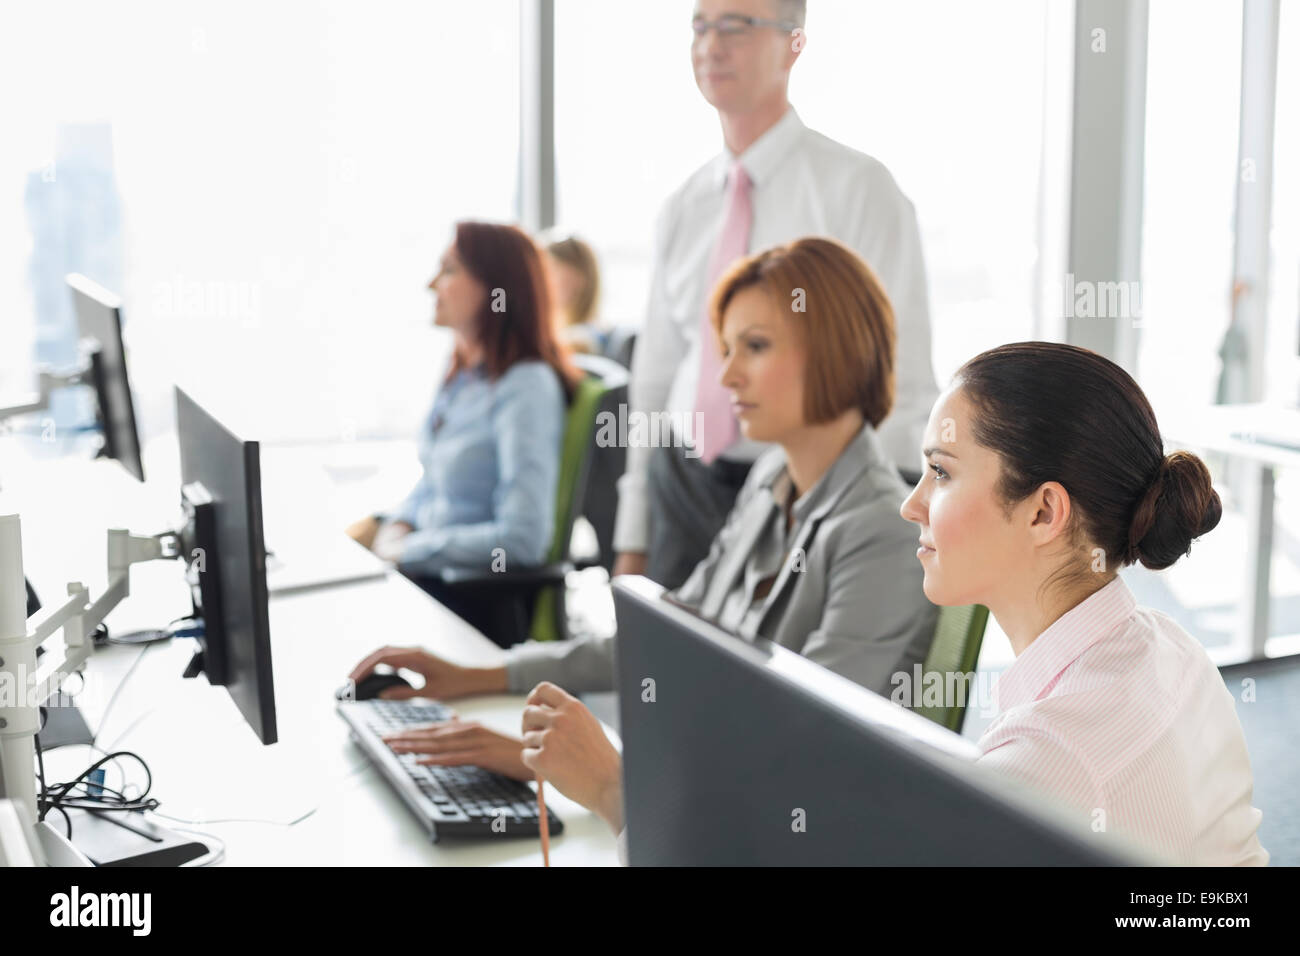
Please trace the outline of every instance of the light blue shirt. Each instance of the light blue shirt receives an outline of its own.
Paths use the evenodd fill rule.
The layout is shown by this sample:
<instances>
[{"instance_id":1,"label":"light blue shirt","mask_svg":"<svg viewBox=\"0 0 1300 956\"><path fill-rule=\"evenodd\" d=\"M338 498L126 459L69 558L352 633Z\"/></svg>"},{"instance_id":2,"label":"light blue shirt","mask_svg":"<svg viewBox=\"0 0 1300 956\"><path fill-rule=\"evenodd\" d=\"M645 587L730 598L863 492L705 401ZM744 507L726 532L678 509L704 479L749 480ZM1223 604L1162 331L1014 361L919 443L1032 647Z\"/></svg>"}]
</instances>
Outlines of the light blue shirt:
<instances>
[{"instance_id":1,"label":"light blue shirt","mask_svg":"<svg viewBox=\"0 0 1300 956\"><path fill-rule=\"evenodd\" d=\"M551 543L566 405L559 377L545 361L529 360L516 363L493 383L481 368L462 369L440 389L419 436L419 455L424 473L414 489L388 518L405 522L416 529L405 537L399 563L407 570L432 571L451 566L499 570L543 563Z\"/></svg>"}]
</instances>

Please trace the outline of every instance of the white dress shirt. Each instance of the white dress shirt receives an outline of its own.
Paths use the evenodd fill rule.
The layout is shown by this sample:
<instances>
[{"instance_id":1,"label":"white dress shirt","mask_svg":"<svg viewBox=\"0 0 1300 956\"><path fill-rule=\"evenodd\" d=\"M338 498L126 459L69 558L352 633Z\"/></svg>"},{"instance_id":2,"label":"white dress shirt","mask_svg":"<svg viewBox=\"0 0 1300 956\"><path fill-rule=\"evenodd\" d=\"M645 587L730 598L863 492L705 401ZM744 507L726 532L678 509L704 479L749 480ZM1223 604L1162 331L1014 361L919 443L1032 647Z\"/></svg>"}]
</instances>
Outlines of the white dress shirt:
<instances>
[{"instance_id":1,"label":"white dress shirt","mask_svg":"<svg viewBox=\"0 0 1300 956\"><path fill-rule=\"evenodd\" d=\"M783 117L738 157L751 181L754 214L749 243L750 253L808 236L835 238L858 253L875 271L894 307L897 329L896 395L893 411L877 430L884 451L896 463L912 464L919 457L919 445L937 390L932 366L928 295L915 209L882 163L805 127L792 107ZM672 421L691 421L699 372L699 327L708 292L708 262L723 225L726 171L736 157L727 151L699 169L668 199L657 221L653 275L646 320L636 342L629 395L631 411L644 414L669 411ZM620 504L614 533L617 551L645 552L648 540L647 471L653 448L634 444L627 449L627 469L619 484ZM751 461L767 446L741 438L723 457Z\"/></svg>"},{"instance_id":2,"label":"white dress shirt","mask_svg":"<svg viewBox=\"0 0 1300 956\"><path fill-rule=\"evenodd\" d=\"M1183 865L1266 865L1269 856L1256 837L1262 813L1252 806L1253 773L1232 695L1203 647L1166 614L1139 607L1125 582L1118 576L1053 623L1026 648L997 682L995 692L1000 713L980 739L981 763L1015 776L1084 813L1083 821L1097 833L1121 833L1172 863Z\"/></svg>"}]
</instances>

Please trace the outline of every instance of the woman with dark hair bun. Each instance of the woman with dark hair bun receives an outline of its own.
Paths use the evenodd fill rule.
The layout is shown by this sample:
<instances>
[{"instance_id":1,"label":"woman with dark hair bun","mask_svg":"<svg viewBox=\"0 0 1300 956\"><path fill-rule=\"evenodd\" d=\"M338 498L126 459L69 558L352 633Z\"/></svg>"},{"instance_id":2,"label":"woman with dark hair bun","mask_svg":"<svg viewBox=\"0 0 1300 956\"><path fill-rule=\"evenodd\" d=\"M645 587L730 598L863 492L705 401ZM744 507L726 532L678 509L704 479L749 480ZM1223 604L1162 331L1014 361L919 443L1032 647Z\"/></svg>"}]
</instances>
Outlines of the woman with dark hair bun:
<instances>
[{"instance_id":1,"label":"woman with dark hair bun","mask_svg":"<svg viewBox=\"0 0 1300 956\"><path fill-rule=\"evenodd\" d=\"M1252 772L1233 697L1203 647L1166 614L1139 606L1117 571L1136 562L1157 571L1171 566L1219 522L1222 506L1203 461L1184 451L1166 455L1154 414L1142 391L1124 369L1092 351L1064 344L1028 342L994 348L966 362L933 409L921 451L925 473L900 512L921 528L919 552L927 598L939 605L986 604L1009 639L1017 658L995 687L1000 712L980 740L981 762L1013 775L1083 811L1093 834L1120 833L1172 862L1188 865L1267 864L1268 856L1256 838L1261 813L1252 807Z\"/></svg>"}]
</instances>

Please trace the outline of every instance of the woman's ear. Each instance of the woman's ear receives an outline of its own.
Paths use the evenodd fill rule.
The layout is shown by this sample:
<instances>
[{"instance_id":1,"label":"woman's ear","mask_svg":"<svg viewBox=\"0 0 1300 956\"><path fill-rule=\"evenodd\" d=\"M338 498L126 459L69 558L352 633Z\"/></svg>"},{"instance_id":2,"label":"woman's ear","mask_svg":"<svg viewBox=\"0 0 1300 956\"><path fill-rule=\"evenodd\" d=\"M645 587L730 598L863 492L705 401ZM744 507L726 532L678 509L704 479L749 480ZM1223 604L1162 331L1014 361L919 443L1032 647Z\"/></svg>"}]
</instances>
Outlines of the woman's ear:
<instances>
[{"instance_id":1,"label":"woman's ear","mask_svg":"<svg viewBox=\"0 0 1300 956\"><path fill-rule=\"evenodd\" d=\"M1069 494L1059 482L1045 482L1031 498L1030 517L1030 531L1037 545L1046 545L1068 532L1072 511L1072 504Z\"/></svg>"}]
</instances>

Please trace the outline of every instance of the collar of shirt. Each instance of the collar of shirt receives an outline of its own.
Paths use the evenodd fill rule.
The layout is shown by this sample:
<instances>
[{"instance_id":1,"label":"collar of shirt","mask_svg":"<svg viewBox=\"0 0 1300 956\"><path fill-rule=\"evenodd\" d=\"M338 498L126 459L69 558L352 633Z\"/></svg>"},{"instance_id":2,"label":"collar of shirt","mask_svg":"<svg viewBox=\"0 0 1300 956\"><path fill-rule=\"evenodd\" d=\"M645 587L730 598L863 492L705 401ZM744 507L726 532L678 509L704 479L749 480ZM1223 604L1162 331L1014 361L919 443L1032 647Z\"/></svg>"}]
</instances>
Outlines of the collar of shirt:
<instances>
[{"instance_id":1,"label":"collar of shirt","mask_svg":"<svg viewBox=\"0 0 1300 956\"><path fill-rule=\"evenodd\" d=\"M442 391L454 391L471 383L488 380L484 363L480 363L472 366L463 366L443 384Z\"/></svg>"},{"instance_id":2,"label":"collar of shirt","mask_svg":"<svg viewBox=\"0 0 1300 956\"><path fill-rule=\"evenodd\" d=\"M863 472L884 459L875 430L869 423L864 426L816 483L795 500L791 510L794 519L792 531L799 529L809 518L819 518L832 509L844 491L852 485ZM774 472L764 483L776 507L783 513L783 504L788 500L794 489L787 465Z\"/></svg>"},{"instance_id":3,"label":"collar of shirt","mask_svg":"<svg viewBox=\"0 0 1300 956\"><path fill-rule=\"evenodd\" d=\"M760 186L776 168L784 157L796 145L806 128L791 105L781 118L742 153L737 157L726 149L714 160L713 173L714 182L719 191L725 186L729 170L733 162L739 160L754 186Z\"/></svg>"},{"instance_id":4,"label":"collar of shirt","mask_svg":"<svg viewBox=\"0 0 1300 956\"><path fill-rule=\"evenodd\" d=\"M1117 575L1114 579L1056 620L1027 647L997 681L995 692L998 708L1002 711L1039 699L1049 692L1061 674L1091 646L1133 615L1137 602L1121 577Z\"/></svg>"},{"instance_id":5,"label":"collar of shirt","mask_svg":"<svg viewBox=\"0 0 1300 956\"><path fill-rule=\"evenodd\" d=\"M441 384L437 390L427 422L428 430L436 434L446 422L448 410L459 393L473 383L486 381L487 376L484 364L480 363L474 366L462 367Z\"/></svg>"}]
</instances>

